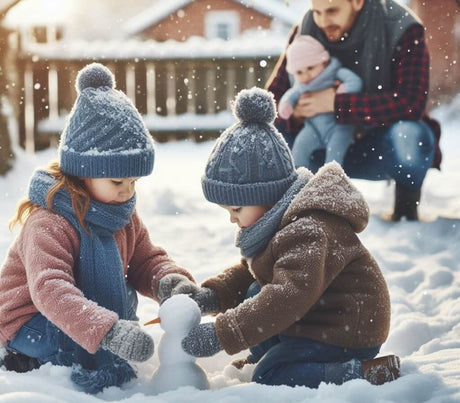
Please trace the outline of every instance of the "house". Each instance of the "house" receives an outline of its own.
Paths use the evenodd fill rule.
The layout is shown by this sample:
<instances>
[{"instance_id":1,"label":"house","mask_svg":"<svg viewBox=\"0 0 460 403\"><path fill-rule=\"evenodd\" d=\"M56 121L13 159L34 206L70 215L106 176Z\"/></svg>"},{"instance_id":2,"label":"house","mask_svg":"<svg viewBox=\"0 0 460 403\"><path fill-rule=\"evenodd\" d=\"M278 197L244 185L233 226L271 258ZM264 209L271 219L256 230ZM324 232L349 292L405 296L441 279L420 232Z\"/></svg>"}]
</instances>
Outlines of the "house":
<instances>
[{"instance_id":1,"label":"house","mask_svg":"<svg viewBox=\"0 0 460 403\"><path fill-rule=\"evenodd\" d=\"M65 0L74 7L65 17L63 40L39 41L36 35L30 41L24 41L18 50L17 61L18 88L22 88L21 98L12 102L19 105L18 120L18 137L27 150L45 147L54 142L61 131L76 95L73 84L77 73L86 63L98 61L108 66L115 75L117 88L125 92L143 116L149 130L157 140L190 137L198 140L217 135L234 120L228 106L238 90L256 85L263 86L283 49L288 32L299 14L285 0L216 0L210 1L157 0L151 5L127 11L121 18L124 8L121 0L105 0L96 2L89 15L83 4L90 4L91 0ZM33 15L33 21L28 21L27 28L38 26L38 15Z\"/></svg>"},{"instance_id":2,"label":"house","mask_svg":"<svg viewBox=\"0 0 460 403\"><path fill-rule=\"evenodd\" d=\"M88 40L102 40L119 39L121 35L119 27L121 22L131 18L154 3L162 0L136 0L127 7L126 0L85 0L8 0L15 4L7 14L2 24L10 29L17 31L21 38L21 42L25 44L34 43L53 43L61 40L74 41L79 39ZM6 0L0 0L0 5L6 2Z\"/></svg>"},{"instance_id":3,"label":"house","mask_svg":"<svg viewBox=\"0 0 460 403\"><path fill-rule=\"evenodd\" d=\"M15 6L6 15L2 25L10 29L16 30L20 37L21 43L50 43L62 39L64 29L65 19L70 11L69 2L64 1L60 2L54 2L36 1L32 2L22 1L17 1Z\"/></svg>"},{"instance_id":4,"label":"house","mask_svg":"<svg viewBox=\"0 0 460 403\"><path fill-rule=\"evenodd\" d=\"M299 15L293 8L283 1L277 0L212 0L168 0L168 1L156 3L125 23L122 28L128 37L134 36L144 40L151 39L161 42L171 40L183 42L194 36L210 39L220 38L226 40L235 38L248 31L259 30L283 30L287 31L298 21Z\"/></svg>"}]
</instances>

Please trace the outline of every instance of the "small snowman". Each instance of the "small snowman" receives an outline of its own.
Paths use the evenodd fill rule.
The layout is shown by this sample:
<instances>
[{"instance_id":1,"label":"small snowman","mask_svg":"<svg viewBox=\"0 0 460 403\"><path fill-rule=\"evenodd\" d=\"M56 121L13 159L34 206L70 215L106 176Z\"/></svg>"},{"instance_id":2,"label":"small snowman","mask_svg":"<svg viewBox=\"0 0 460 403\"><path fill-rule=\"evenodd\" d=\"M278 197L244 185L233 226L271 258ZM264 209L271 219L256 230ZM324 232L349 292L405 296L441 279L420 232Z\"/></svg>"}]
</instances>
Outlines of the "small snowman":
<instances>
[{"instance_id":1,"label":"small snowman","mask_svg":"<svg viewBox=\"0 0 460 403\"><path fill-rule=\"evenodd\" d=\"M172 296L168 299L160 306L159 313L159 317L145 324L159 323L164 332L161 338L158 346L159 366L153 375L152 384L154 393L160 393L173 390L183 386L191 386L202 390L209 389L209 383L205 372L196 362L196 358L186 353L182 348L181 343L184 337L188 335L190 329L199 324L201 319L201 313L197 303L185 294L180 294Z\"/></svg>"}]
</instances>

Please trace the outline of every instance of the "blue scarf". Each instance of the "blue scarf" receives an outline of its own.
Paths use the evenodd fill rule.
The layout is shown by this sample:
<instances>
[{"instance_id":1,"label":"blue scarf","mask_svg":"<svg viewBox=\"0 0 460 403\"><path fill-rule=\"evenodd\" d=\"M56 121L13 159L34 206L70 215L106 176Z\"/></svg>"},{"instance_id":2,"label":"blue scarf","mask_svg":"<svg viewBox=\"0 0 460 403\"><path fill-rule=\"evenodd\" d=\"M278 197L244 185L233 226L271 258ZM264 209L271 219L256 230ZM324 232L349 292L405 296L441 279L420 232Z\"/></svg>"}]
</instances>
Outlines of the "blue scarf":
<instances>
[{"instance_id":1,"label":"blue scarf","mask_svg":"<svg viewBox=\"0 0 460 403\"><path fill-rule=\"evenodd\" d=\"M61 189L54 195L52 210L67 219L73 226L80 236L80 255L74 271L78 288L82 290L85 297L118 314L121 319L134 319L129 317L128 293L121 259L115 239L114 233L128 224L135 208L136 201L135 196L123 204L108 204L92 201L85 218L88 233L81 226L72 207L70 195L66 190ZM99 349L95 354L91 354L74 342L76 352L72 375L72 380L89 393L96 393L108 386L119 386L135 377L134 369L126 361L106 350ZM48 209L46 201L47 194L55 182L54 177L45 171L39 170L33 175L29 189L29 201Z\"/></svg>"},{"instance_id":2,"label":"blue scarf","mask_svg":"<svg viewBox=\"0 0 460 403\"><path fill-rule=\"evenodd\" d=\"M235 245L240 248L242 256L246 258L251 258L264 250L269 242L278 230L283 216L295 197L304 187L308 182L312 174L305 168L297 168L298 177L288 189L280 200L255 223L251 226L240 230L237 234Z\"/></svg>"}]
</instances>

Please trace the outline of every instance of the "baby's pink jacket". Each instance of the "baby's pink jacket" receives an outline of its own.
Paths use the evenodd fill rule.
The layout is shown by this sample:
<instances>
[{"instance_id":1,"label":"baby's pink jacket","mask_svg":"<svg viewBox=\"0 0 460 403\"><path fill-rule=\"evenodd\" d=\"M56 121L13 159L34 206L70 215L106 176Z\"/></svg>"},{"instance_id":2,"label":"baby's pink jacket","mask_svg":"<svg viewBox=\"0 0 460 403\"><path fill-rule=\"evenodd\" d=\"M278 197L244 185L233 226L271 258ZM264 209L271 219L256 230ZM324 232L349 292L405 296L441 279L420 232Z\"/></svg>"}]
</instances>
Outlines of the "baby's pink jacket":
<instances>
[{"instance_id":1,"label":"baby's pink jacket","mask_svg":"<svg viewBox=\"0 0 460 403\"><path fill-rule=\"evenodd\" d=\"M86 298L76 285L74 271L80 248L79 236L71 224L63 217L41 207L30 216L9 251L0 273L0 343L4 345L13 338L22 325L38 312L42 314L76 342L92 354L98 350L101 341L118 319L117 314ZM193 280L188 271L178 266L168 255L165 250L152 244L145 226L138 215L134 213L129 224L119 231L115 235L127 281L141 294L157 300L157 289L159 280L168 273L180 273Z\"/></svg>"}]
</instances>

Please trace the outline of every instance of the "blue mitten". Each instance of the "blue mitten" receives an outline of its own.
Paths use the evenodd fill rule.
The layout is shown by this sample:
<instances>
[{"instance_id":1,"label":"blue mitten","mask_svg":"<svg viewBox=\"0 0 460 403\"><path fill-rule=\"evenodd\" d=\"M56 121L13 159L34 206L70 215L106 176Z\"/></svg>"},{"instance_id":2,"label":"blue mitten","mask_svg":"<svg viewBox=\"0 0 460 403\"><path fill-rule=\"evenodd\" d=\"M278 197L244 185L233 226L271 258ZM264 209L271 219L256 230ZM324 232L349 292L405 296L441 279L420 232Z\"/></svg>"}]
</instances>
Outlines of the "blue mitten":
<instances>
[{"instance_id":1,"label":"blue mitten","mask_svg":"<svg viewBox=\"0 0 460 403\"><path fill-rule=\"evenodd\" d=\"M193 356L198 357L208 357L216 354L223 349L218 339L215 324L213 322L200 324L190 330L189 334L182 340L182 347L184 351Z\"/></svg>"}]
</instances>

